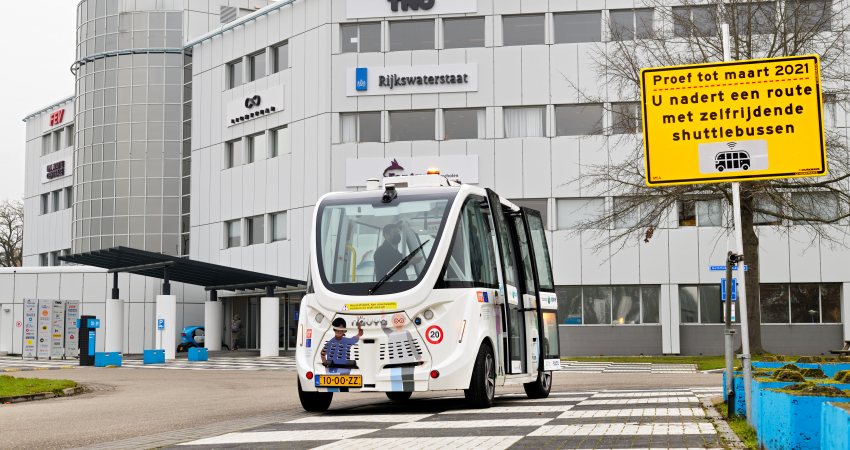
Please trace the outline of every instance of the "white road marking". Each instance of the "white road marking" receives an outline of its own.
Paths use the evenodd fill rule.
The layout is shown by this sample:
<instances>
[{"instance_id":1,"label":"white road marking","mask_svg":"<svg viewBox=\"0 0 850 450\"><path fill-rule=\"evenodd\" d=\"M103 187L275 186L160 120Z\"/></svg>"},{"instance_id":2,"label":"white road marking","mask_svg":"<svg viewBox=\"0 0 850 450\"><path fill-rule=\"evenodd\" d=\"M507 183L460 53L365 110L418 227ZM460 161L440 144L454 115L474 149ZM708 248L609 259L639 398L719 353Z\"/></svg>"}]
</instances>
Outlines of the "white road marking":
<instances>
[{"instance_id":1,"label":"white road marking","mask_svg":"<svg viewBox=\"0 0 850 450\"><path fill-rule=\"evenodd\" d=\"M357 422L399 423L414 422L424 419L434 414L376 414L374 415L323 415L307 417L287 422L293 424L326 423Z\"/></svg>"},{"instance_id":2,"label":"white road marking","mask_svg":"<svg viewBox=\"0 0 850 450\"><path fill-rule=\"evenodd\" d=\"M404 438L369 438L345 439L322 446L314 450L323 449L343 449L347 450L358 449L371 450L380 448L382 450L403 450L437 448L467 449L482 448L497 450L506 449L520 440L523 436L473 436L469 437L463 436L456 437L426 437Z\"/></svg>"},{"instance_id":3,"label":"white road marking","mask_svg":"<svg viewBox=\"0 0 850 450\"><path fill-rule=\"evenodd\" d=\"M618 405L630 405L676 403L699 403L699 400L694 396L689 396L687 397L667 397L645 398L619 399L605 399L597 400L591 399L583 401L578 406Z\"/></svg>"},{"instance_id":4,"label":"white road marking","mask_svg":"<svg viewBox=\"0 0 850 450\"><path fill-rule=\"evenodd\" d=\"M561 419L584 418L607 418L620 417L624 418L645 417L705 417L705 411L699 408L650 408L648 409L627 409L605 410L572 410L563 412L558 418Z\"/></svg>"},{"instance_id":5,"label":"white road marking","mask_svg":"<svg viewBox=\"0 0 850 450\"><path fill-rule=\"evenodd\" d=\"M488 420L432 421L409 423L404 423L391 426L388 429L424 429L447 428L462 428L475 429L491 427L505 428L506 427L537 426L544 425L553 419L551 418L533 419L510 419Z\"/></svg>"},{"instance_id":6,"label":"white road marking","mask_svg":"<svg viewBox=\"0 0 850 450\"><path fill-rule=\"evenodd\" d=\"M346 439L378 431L377 429L352 429L344 430L309 430L287 431L267 431L245 432L230 433L220 436L202 439L185 443L178 445L226 445L252 443L287 442L304 441L323 441L339 439Z\"/></svg>"},{"instance_id":7,"label":"white road marking","mask_svg":"<svg viewBox=\"0 0 850 450\"><path fill-rule=\"evenodd\" d=\"M548 412L561 412L570 409L573 405L545 406L527 406L515 405L517 406L494 407L483 409L455 410L443 412L439 414L480 414L513 413L525 413Z\"/></svg>"},{"instance_id":8,"label":"white road marking","mask_svg":"<svg viewBox=\"0 0 850 450\"><path fill-rule=\"evenodd\" d=\"M663 435L700 435L717 434L714 426L709 423L679 423L635 425L629 424L616 423L612 424L553 425L543 425L528 436L615 436L650 435L654 436Z\"/></svg>"}]
</instances>

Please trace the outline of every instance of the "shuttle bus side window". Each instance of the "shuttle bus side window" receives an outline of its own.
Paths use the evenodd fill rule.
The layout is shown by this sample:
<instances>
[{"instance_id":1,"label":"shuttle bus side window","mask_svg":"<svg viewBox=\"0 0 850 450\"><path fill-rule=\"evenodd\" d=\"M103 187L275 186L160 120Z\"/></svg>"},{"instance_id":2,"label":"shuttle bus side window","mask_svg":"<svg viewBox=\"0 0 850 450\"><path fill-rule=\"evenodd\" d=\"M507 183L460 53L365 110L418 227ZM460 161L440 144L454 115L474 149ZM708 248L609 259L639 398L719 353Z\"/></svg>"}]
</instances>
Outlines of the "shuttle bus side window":
<instances>
[{"instance_id":1,"label":"shuttle bus side window","mask_svg":"<svg viewBox=\"0 0 850 450\"><path fill-rule=\"evenodd\" d=\"M541 217L535 214L528 214L527 216L531 237L539 280L540 288L542 290L554 292L554 285L551 265L549 251L546 240L546 236Z\"/></svg>"},{"instance_id":2,"label":"shuttle bus side window","mask_svg":"<svg viewBox=\"0 0 850 450\"><path fill-rule=\"evenodd\" d=\"M513 217L513 218L516 229L520 255L521 259L521 265L523 269L523 279L525 283L525 291L527 294L536 295L536 289L534 283L534 270L532 265L530 249L530 244L523 222L521 214Z\"/></svg>"},{"instance_id":3,"label":"shuttle bus side window","mask_svg":"<svg viewBox=\"0 0 850 450\"><path fill-rule=\"evenodd\" d=\"M454 235L450 252L444 266L441 281L437 284L436 288L462 288L481 287L496 288L498 281L496 269L496 261L491 239L489 224L480 205L484 202L483 198L473 196L464 204Z\"/></svg>"}]
</instances>

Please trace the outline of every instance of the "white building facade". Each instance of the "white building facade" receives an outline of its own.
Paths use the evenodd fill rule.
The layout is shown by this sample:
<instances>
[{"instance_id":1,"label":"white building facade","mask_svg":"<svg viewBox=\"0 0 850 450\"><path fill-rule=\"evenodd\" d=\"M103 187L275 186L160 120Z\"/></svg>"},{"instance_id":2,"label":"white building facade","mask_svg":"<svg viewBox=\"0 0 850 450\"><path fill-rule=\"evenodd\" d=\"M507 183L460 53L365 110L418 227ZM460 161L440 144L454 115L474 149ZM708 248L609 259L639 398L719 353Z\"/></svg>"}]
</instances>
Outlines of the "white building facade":
<instances>
[{"instance_id":1,"label":"white building facade","mask_svg":"<svg viewBox=\"0 0 850 450\"><path fill-rule=\"evenodd\" d=\"M191 157L184 155L182 174L190 179L188 256L196 260L298 279L306 279L309 229L316 200L326 192L364 189L366 179L393 173L419 173L432 165L469 183L490 187L521 205L541 210L546 222L559 298L562 355L721 354L723 313L719 285L726 253L734 241L726 225L731 221L720 200L682 202L668 214L648 242L636 236L622 245L604 243L629 223L613 223L605 230L577 232L578 223L619 202L601 187L582 180L591 166L620 160L629 153L640 126L615 122L611 111L636 109L638 97L625 98L601 80L593 61L598 49L611 41L610 23L622 24L637 40L648 22L658 31L675 33L673 25L662 23L662 16L632 0L546 2L531 0L298 0L277 2L188 41L185 52L191 55L190 126ZM793 354L826 352L850 337L850 271L848 246L812 237L805 227L767 217L759 219L764 345L770 351ZM225 322L238 313L250 329L259 327L259 294L243 292L225 299ZM281 330L297 322L298 293L281 294ZM842 105L827 105L828 125L846 134L847 118Z\"/></svg>"}]
</instances>

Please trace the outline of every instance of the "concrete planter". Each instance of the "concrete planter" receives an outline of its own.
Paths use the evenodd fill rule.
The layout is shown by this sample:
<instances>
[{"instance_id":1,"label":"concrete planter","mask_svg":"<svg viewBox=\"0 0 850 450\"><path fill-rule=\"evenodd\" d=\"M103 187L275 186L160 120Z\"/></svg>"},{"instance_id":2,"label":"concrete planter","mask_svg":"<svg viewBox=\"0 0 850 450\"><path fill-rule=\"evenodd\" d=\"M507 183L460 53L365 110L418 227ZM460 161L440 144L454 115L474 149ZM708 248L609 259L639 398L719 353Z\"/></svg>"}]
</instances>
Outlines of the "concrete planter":
<instances>
[{"instance_id":1,"label":"concrete planter","mask_svg":"<svg viewBox=\"0 0 850 450\"><path fill-rule=\"evenodd\" d=\"M826 403L822 404L821 423L820 448L824 450L845 450L850 448L850 413L845 409L840 408L831 403Z\"/></svg>"},{"instance_id":2,"label":"concrete planter","mask_svg":"<svg viewBox=\"0 0 850 450\"><path fill-rule=\"evenodd\" d=\"M810 449L815 450L821 448L821 435L822 409L824 404L828 402L839 403L850 403L850 398L843 398L793 395L771 389L762 389L760 393L759 415L754 416L758 423L757 430L759 445L768 450L783 450L787 449L804 450Z\"/></svg>"}]
</instances>

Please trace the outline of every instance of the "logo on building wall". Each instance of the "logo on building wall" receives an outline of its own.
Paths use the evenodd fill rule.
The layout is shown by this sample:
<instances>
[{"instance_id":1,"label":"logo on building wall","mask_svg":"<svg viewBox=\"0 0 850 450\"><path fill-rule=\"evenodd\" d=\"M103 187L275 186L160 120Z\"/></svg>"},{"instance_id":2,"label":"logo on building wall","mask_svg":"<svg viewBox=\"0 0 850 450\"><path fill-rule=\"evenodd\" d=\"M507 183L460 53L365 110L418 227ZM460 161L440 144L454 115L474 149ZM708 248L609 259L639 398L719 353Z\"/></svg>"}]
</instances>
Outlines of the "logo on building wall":
<instances>
[{"instance_id":1,"label":"logo on building wall","mask_svg":"<svg viewBox=\"0 0 850 450\"><path fill-rule=\"evenodd\" d=\"M255 95L252 97L250 97L245 100L245 107L249 109L256 107L259 107L261 104L261 98L259 95Z\"/></svg>"},{"instance_id":2,"label":"logo on building wall","mask_svg":"<svg viewBox=\"0 0 850 450\"><path fill-rule=\"evenodd\" d=\"M402 11L406 11L411 10L417 11L421 9L424 10L429 10L433 8L435 4L436 0L387 0L391 5L391 10L398 13L400 5Z\"/></svg>"},{"instance_id":3,"label":"logo on building wall","mask_svg":"<svg viewBox=\"0 0 850 450\"><path fill-rule=\"evenodd\" d=\"M355 83L356 91L364 91L368 90L368 68L356 68L355 75Z\"/></svg>"},{"instance_id":4,"label":"logo on building wall","mask_svg":"<svg viewBox=\"0 0 850 450\"><path fill-rule=\"evenodd\" d=\"M65 161L63 160L46 166L46 176L48 180L52 180L56 178L65 177Z\"/></svg>"},{"instance_id":5,"label":"logo on building wall","mask_svg":"<svg viewBox=\"0 0 850 450\"><path fill-rule=\"evenodd\" d=\"M392 159L390 166L385 169L383 173L383 177L391 177L400 176L404 175L404 168L398 163L396 159Z\"/></svg>"},{"instance_id":6,"label":"logo on building wall","mask_svg":"<svg viewBox=\"0 0 850 450\"><path fill-rule=\"evenodd\" d=\"M60 124L63 122L65 109L64 108L58 110L51 113L49 117L49 125L52 127Z\"/></svg>"}]
</instances>

